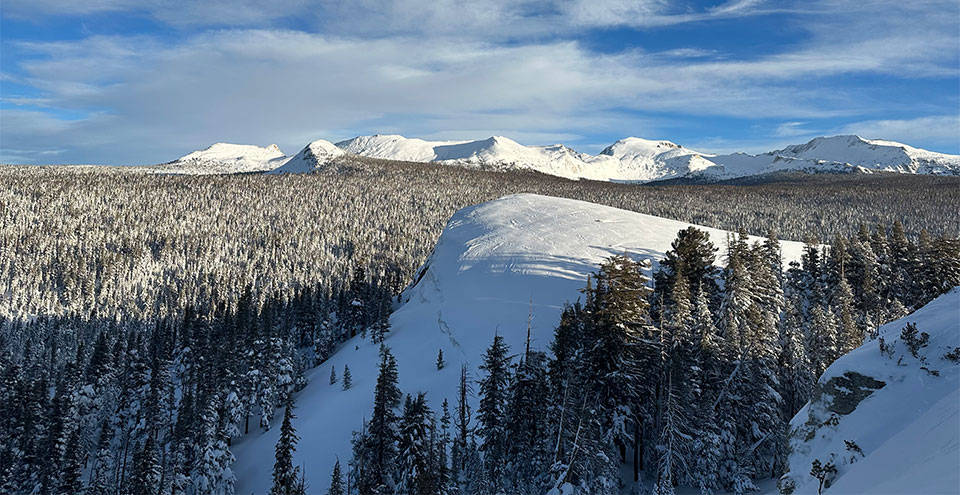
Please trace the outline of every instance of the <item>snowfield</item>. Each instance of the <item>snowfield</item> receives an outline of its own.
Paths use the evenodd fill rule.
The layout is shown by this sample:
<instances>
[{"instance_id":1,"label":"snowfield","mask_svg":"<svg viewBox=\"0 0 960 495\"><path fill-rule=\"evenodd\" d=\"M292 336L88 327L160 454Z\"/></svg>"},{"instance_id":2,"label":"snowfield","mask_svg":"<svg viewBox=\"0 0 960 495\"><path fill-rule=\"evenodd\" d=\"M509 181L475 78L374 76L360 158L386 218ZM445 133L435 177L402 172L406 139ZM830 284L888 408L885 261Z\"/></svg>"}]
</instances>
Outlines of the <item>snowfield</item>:
<instances>
[{"instance_id":1,"label":"snowfield","mask_svg":"<svg viewBox=\"0 0 960 495\"><path fill-rule=\"evenodd\" d=\"M797 486L795 493L817 493L819 482L810 475L811 465L816 458L825 464L832 459L837 471L836 478L824 494L960 494L960 363L943 356L960 347L960 288L956 288L909 315L882 326L878 331L889 351L881 354L880 340L870 341L834 362L819 380L820 397L813 400L792 419L790 472L784 477ZM914 323L918 331L929 334L929 343L913 356L900 334L907 323ZM856 452L844 442L854 442L863 453Z\"/></svg>"},{"instance_id":2,"label":"snowfield","mask_svg":"<svg viewBox=\"0 0 960 495\"><path fill-rule=\"evenodd\" d=\"M429 259L418 272L414 283L404 291L400 305L390 317L391 330L386 339L398 361L400 389L406 394L425 390L431 408L438 412L444 397L453 402L461 364L466 364L474 378L483 352L498 332L515 353L521 349L526 333L528 315L532 315L533 346L546 351L564 303L577 300L588 276L608 256L625 253L639 259L659 260L679 231L690 224L579 201L521 193L463 209L452 216ZM327 362L309 372L309 385L297 395L294 425L301 438L294 463L303 466L311 491L324 492L329 482L329 475L337 457L345 467L351 456L351 434L371 412L378 360L378 346L359 337L347 341ZM269 432L256 431L234 443L237 494L266 493L270 488L275 443L279 435L279 417ZM331 366L342 376L344 365L350 365L353 387L344 392L339 384L328 384ZM797 242L782 242L785 261L799 259L803 245ZM725 249L727 232L702 227L721 251ZM438 371L434 363L439 349L443 350L447 367Z\"/></svg>"}]
</instances>

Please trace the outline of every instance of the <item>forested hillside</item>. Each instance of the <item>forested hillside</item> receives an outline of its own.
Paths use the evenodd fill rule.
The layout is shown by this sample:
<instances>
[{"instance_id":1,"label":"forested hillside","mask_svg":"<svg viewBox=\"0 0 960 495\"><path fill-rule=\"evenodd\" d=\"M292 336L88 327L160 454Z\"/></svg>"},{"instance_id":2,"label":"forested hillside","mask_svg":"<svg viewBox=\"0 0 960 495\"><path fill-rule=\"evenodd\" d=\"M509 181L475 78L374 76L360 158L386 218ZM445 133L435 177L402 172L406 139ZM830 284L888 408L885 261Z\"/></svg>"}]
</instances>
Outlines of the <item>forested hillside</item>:
<instances>
[{"instance_id":1,"label":"forested hillside","mask_svg":"<svg viewBox=\"0 0 960 495\"><path fill-rule=\"evenodd\" d=\"M149 176L90 169L16 167L0 170L0 402L0 486L12 493L230 493L233 484L231 442L250 431L270 428L278 411L304 383L304 370L323 362L349 337L380 338L396 297L430 253L445 222L459 208L519 191L569 197L714 227L813 241L803 265L782 280L784 294L802 293L803 322L817 328L856 320L861 334L956 284L958 182L951 178L915 177L844 179L842 186L802 185L651 187L567 181L536 174L483 172L353 158L336 163L325 173L306 176ZM715 320L722 322L736 279L724 280L725 292L709 293ZM652 297L652 323L660 325L673 296ZM783 462L768 459L749 463L749 469L776 472ZM776 306L763 302L749 318L771 316ZM811 361L815 373L837 356L833 354ZM833 295L846 279L851 295ZM818 241L834 245L826 258ZM702 292L691 284L691 297Z\"/></svg>"}]
</instances>

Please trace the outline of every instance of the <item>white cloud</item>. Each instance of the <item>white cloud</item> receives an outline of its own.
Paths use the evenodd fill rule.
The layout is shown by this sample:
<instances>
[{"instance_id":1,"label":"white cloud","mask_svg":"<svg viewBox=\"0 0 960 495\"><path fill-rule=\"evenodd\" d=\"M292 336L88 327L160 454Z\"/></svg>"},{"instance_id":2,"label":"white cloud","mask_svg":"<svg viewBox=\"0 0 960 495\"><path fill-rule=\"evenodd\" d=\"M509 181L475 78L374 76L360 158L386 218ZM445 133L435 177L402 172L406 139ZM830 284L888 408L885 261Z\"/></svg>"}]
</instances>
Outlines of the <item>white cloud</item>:
<instances>
[{"instance_id":1,"label":"white cloud","mask_svg":"<svg viewBox=\"0 0 960 495\"><path fill-rule=\"evenodd\" d=\"M923 10L924 29L908 29L910 6L888 5L892 16L865 16L867 11L884 5L809 4L826 26L809 24L810 40L768 56L746 57L693 47L655 52L635 50L611 54L594 53L568 38L531 41L527 36L622 23L686 22L711 16L751 15L781 6L745 0L690 12L657 0L634 2L602 0L590 4L494 0L482 5L443 0L359 0L353 3L320 1L314 21L346 36L271 29L230 29L187 34L175 42L148 36L117 37L95 36L76 41L9 43L34 57L20 62L16 80L42 92L27 99L4 94L5 103L25 105L16 119L3 118L3 148L23 150L70 149L70 161L161 162L216 141L278 143L290 154L313 138L344 138L354 134L380 131L432 137L481 138L501 133L534 145L562 141L586 144L599 134L671 137L661 130L678 126L639 115L670 114L690 119L711 115L786 122L770 132L776 137L804 136L800 122L832 117L855 118L876 114L877 102L856 87L821 84L825 77L868 74L880 77L955 77L959 50L954 26ZM36 111L38 107L92 114L88 118L54 125L55 117ZM225 3L203 3L203 13L170 7L171 16L213 17ZM69 8L99 10L134 8L125 0L100 1ZM269 6L277 17L300 11L302 2L295 0ZM905 100L884 103L884 111L916 111L921 103ZM238 6L239 18L252 16L259 4L248 2ZM55 9L60 0L36 0L34 9ZM167 8L149 2L146 6L157 17ZM957 9L924 3L920 9ZM500 36L512 36L516 41L501 45ZM27 8L13 0L4 9Z\"/></svg>"},{"instance_id":2,"label":"white cloud","mask_svg":"<svg viewBox=\"0 0 960 495\"><path fill-rule=\"evenodd\" d=\"M844 134L856 134L869 139L885 139L904 142L909 144L918 143L937 143L954 147L960 146L960 114L956 115L949 115L927 116L910 119L896 120L872 120L853 123L843 126L837 133Z\"/></svg>"}]
</instances>

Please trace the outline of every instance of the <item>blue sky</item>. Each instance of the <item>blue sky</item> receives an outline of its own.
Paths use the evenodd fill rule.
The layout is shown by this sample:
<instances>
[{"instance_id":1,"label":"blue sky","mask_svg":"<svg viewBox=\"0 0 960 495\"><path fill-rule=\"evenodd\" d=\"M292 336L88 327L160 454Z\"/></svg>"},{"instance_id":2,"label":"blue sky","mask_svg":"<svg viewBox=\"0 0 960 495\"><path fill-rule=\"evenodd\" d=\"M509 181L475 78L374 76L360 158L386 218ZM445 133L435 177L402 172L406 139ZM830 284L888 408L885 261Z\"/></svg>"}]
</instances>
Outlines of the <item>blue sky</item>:
<instances>
[{"instance_id":1,"label":"blue sky","mask_svg":"<svg viewBox=\"0 0 960 495\"><path fill-rule=\"evenodd\" d=\"M470 3L456 0L253 1L113 0L4 0L0 24L0 163L162 163L218 141L279 146L290 155L318 137L334 141L362 134L393 133L429 139L478 139L501 134L527 144L563 143L593 154L619 138L630 136L670 140L705 152L767 151L822 135L856 133L865 137L890 139L941 152L960 153L960 5L954 0L779 1L671 2L656 0L491 0Z\"/></svg>"}]
</instances>

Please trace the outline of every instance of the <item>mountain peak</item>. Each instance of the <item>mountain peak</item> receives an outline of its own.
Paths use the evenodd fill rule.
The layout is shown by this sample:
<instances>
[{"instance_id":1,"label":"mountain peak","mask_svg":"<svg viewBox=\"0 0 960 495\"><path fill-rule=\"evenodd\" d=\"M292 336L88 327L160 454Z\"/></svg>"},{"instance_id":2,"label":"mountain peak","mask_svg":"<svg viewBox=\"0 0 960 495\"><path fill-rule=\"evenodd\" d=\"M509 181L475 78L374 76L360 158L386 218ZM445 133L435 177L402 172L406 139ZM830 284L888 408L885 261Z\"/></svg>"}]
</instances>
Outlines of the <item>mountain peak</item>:
<instances>
[{"instance_id":1,"label":"mountain peak","mask_svg":"<svg viewBox=\"0 0 960 495\"><path fill-rule=\"evenodd\" d=\"M336 145L328 141L322 139L318 139L311 142L306 146L296 155L288 160L282 165L268 172L272 174L297 173L311 173L321 168L335 158L346 153Z\"/></svg>"}]
</instances>

